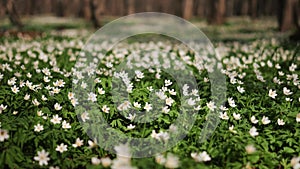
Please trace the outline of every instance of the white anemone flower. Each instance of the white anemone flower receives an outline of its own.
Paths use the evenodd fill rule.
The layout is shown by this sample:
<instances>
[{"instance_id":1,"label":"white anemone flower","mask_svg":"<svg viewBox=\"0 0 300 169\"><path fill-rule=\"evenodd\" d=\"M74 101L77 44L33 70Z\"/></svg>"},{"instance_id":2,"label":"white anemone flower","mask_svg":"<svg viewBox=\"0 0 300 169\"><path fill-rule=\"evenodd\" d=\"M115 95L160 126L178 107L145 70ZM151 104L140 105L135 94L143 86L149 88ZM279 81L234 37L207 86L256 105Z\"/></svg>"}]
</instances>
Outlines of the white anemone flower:
<instances>
[{"instance_id":1,"label":"white anemone flower","mask_svg":"<svg viewBox=\"0 0 300 169\"><path fill-rule=\"evenodd\" d=\"M48 161L51 159L48 157L49 153L44 150L41 151L39 151L37 152L38 156L35 156L34 159L36 161L38 161L40 166L47 165L48 165Z\"/></svg>"},{"instance_id":2,"label":"white anemone flower","mask_svg":"<svg viewBox=\"0 0 300 169\"><path fill-rule=\"evenodd\" d=\"M259 135L259 133L258 133L256 128L253 126L250 130L249 132L252 137L255 137Z\"/></svg>"},{"instance_id":3,"label":"white anemone flower","mask_svg":"<svg viewBox=\"0 0 300 169\"><path fill-rule=\"evenodd\" d=\"M61 153L62 153L68 150L67 147L68 146L63 143L62 142L59 146L58 144L55 150Z\"/></svg>"},{"instance_id":4,"label":"white anemone flower","mask_svg":"<svg viewBox=\"0 0 300 169\"><path fill-rule=\"evenodd\" d=\"M270 97L274 99L275 99L276 95L277 97L276 90L274 90L270 89L269 91L269 95L268 93L269 97Z\"/></svg>"},{"instance_id":5,"label":"white anemone flower","mask_svg":"<svg viewBox=\"0 0 300 169\"><path fill-rule=\"evenodd\" d=\"M9 135L7 130L1 129L0 130L0 142L2 142L10 137L9 136Z\"/></svg>"}]
</instances>

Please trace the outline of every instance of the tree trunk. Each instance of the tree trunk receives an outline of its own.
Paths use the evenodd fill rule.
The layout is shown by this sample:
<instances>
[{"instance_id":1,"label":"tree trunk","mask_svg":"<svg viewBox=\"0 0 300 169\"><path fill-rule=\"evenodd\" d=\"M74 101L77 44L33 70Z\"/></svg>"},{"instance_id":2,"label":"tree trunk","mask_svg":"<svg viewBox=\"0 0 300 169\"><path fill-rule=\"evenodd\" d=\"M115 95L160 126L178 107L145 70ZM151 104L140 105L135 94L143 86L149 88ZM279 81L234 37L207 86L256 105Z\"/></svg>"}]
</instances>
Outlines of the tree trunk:
<instances>
[{"instance_id":1,"label":"tree trunk","mask_svg":"<svg viewBox=\"0 0 300 169\"><path fill-rule=\"evenodd\" d=\"M226 16L230 17L233 16L234 12L234 0L227 0L226 3Z\"/></svg>"},{"instance_id":2,"label":"tree trunk","mask_svg":"<svg viewBox=\"0 0 300 169\"><path fill-rule=\"evenodd\" d=\"M250 7L250 14L252 19L256 19L257 17L257 0L251 0L250 4L251 2Z\"/></svg>"},{"instance_id":3,"label":"tree trunk","mask_svg":"<svg viewBox=\"0 0 300 169\"><path fill-rule=\"evenodd\" d=\"M0 2L0 17L7 15L6 14L6 8L3 0L1 1Z\"/></svg>"},{"instance_id":4,"label":"tree trunk","mask_svg":"<svg viewBox=\"0 0 300 169\"><path fill-rule=\"evenodd\" d=\"M81 8L84 6L81 6L81 4L80 0L71 0L73 1L69 4L71 5L67 5L68 7L68 14L67 14L68 16L77 17L80 15L81 11Z\"/></svg>"},{"instance_id":5,"label":"tree trunk","mask_svg":"<svg viewBox=\"0 0 300 169\"><path fill-rule=\"evenodd\" d=\"M300 2L296 0L294 5L293 8L293 22L296 27L297 27L298 31L300 30L299 21L299 16L300 6Z\"/></svg>"},{"instance_id":6,"label":"tree trunk","mask_svg":"<svg viewBox=\"0 0 300 169\"><path fill-rule=\"evenodd\" d=\"M264 15L264 10L265 2L260 0L258 0L258 6L257 13L258 17L260 17Z\"/></svg>"},{"instance_id":7,"label":"tree trunk","mask_svg":"<svg viewBox=\"0 0 300 169\"><path fill-rule=\"evenodd\" d=\"M135 12L135 0L128 0L128 9L127 13L130 14L136 13Z\"/></svg>"},{"instance_id":8,"label":"tree trunk","mask_svg":"<svg viewBox=\"0 0 300 169\"><path fill-rule=\"evenodd\" d=\"M82 5L83 3L83 10L82 8L83 12L82 10L83 16L86 20L90 20L91 18L91 11L90 4L90 0L83 0Z\"/></svg>"},{"instance_id":9,"label":"tree trunk","mask_svg":"<svg viewBox=\"0 0 300 169\"><path fill-rule=\"evenodd\" d=\"M248 11L249 7L248 0L242 0L241 4L242 2L241 7L241 15L245 16L248 15Z\"/></svg>"},{"instance_id":10,"label":"tree trunk","mask_svg":"<svg viewBox=\"0 0 300 169\"><path fill-rule=\"evenodd\" d=\"M226 5L225 0L211 0L210 5L211 5L210 12L210 18L209 16L208 21L210 24L214 24L219 25L224 23L225 21L225 14L226 8L225 10Z\"/></svg>"},{"instance_id":11,"label":"tree trunk","mask_svg":"<svg viewBox=\"0 0 300 169\"><path fill-rule=\"evenodd\" d=\"M118 16L122 16L126 14L124 13L127 11L124 10L125 6L124 2L125 4L124 0L119 0L116 2L118 5L118 10L117 14Z\"/></svg>"},{"instance_id":12,"label":"tree trunk","mask_svg":"<svg viewBox=\"0 0 300 169\"><path fill-rule=\"evenodd\" d=\"M109 15L116 16L124 15L124 11L123 13L124 8L123 4L123 0L110 0L105 3L106 4L106 8L109 9Z\"/></svg>"},{"instance_id":13,"label":"tree trunk","mask_svg":"<svg viewBox=\"0 0 300 169\"><path fill-rule=\"evenodd\" d=\"M193 15L193 0L184 0L183 5L183 18L186 19L191 19Z\"/></svg>"},{"instance_id":14,"label":"tree trunk","mask_svg":"<svg viewBox=\"0 0 300 169\"><path fill-rule=\"evenodd\" d=\"M145 12L146 8L146 1L144 0L143 1L139 0L135 0L134 7L135 5L135 13Z\"/></svg>"},{"instance_id":15,"label":"tree trunk","mask_svg":"<svg viewBox=\"0 0 300 169\"><path fill-rule=\"evenodd\" d=\"M22 28L23 26L23 25L19 16L15 7L14 2L13 0L4 0L6 14L7 14L12 25L19 27L17 28Z\"/></svg>"},{"instance_id":16,"label":"tree trunk","mask_svg":"<svg viewBox=\"0 0 300 169\"><path fill-rule=\"evenodd\" d=\"M297 0L294 6L294 23L297 27L297 30L290 36L290 40L296 41L300 41L300 27L298 21L299 21L300 9L300 2L298 1L297 3Z\"/></svg>"},{"instance_id":17,"label":"tree trunk","mask_svg":"<svg viewBox=\"0 0 300 169\"><path fill-rule=\"evenodd\" d=\"M266 3L265 8L265 15L269 16L272 15L273 10L274 12L273 7L276 7L276 1L272 0L265 0L265 5Z\"/></svg>"},{"instance_id":18,"label":"tree trunk","mask_svg":"<svg viewBox=\"0 0 300 169\"><path fill-rule=\"evenodd\" d=\"M153 3L157 3L155 1L151 0L145 0L146 6L146 12L154 11L153 10Z\"/></svg>"},{"instance_id":19,"label":"tree trunk","mask_svg":"<svg viewBox=\"0 0 300 169\"><path fill-rule=\"evenodd\" d=\"M198 1L197 8L197 16L202 17L200 18L205 18L206 14L205 10L206 8L205 3L206 5L205 1L206 2L205 0L198 0L197 3Z\"/></svg>"},{"instance_id":20,"label":"tree trunk","mask_svg":"<svg viewBox=\"0 0 300 169\"><path fill-rule=\"evenodd\" d=\"M279 9L278 18L279 30L282 32L287 31L293 28L293 27L298 25L298 22L295 22L295 21L297 18L295 14L296 13L296 9L295 6L297 6L297 0L279 0Z\"/></svg>"},{"instance_id":21,"label":"tree trunk","mask_svg":"<svg viewBox=\"0 0 300 169\"><path fill-rule=\"evenodd\" d=\"M172 11L174 15L183 17L183 6L184 0L177 0L176 3L176 5L173 5L174 6L173 11ZM191 12L193 17L194 10L193 5L194 6L194 2L192 7L191 8L192 11ZM170 4L171 7L172 5L172 1Z\"/></svg>"},{"instance_id":22,"label":"tree trunk","mask_svg":"<svg viewBox=\"0 0 300 169\"><path fill-rule=\"evenodd\" d=\"M64 15L64 4L62 3L65 3L61 0L57 0L56 3L56 16L61 17L65 16Z\"/></svg>"},{"instance_id":23,"label":"tree trunk","mask_svg":"<svg viewBox=\"0 0 300 169\"><path fill-rule=\"evenodd\" d=\"M96 0L90 0L89 5L91 13L91 20L93 24L94 28L96 28L96 29L100 27L101 26L100 23L99 16L97 8L97 4Z\"/></svg>"},{"instance_id":24,"label":"tree trunk","mask_svg":"<svg viewBox=\"0 0 300 169\"><path fill-rule=\"evenodd\" d=\"M159 2L160 7L159 11L161 11L165 13L174 14L172 15L177 14L175 15L180 16L184 15L182 13L183 10L182 9L182 1L177 1L177 3L174 3L174 0L163 0ZM178 7L180 8L180 12L179 14Z\"/></svg>"}]
</instances>

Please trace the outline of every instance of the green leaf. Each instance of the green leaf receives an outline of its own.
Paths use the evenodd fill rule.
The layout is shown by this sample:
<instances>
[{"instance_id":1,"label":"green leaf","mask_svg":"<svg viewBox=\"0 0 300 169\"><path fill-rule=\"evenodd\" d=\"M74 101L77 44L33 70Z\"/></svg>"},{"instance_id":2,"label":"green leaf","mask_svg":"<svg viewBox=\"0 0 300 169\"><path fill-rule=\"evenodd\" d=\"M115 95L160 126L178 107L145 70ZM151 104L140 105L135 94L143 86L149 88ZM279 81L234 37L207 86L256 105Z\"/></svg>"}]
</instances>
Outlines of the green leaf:
<instances>
[{"instance_id":1,"label":"green leaf","mask_svg":"<svg viewBox=\"0 0 300 169\"><path fill-rule=\"evenodd\" d=\"M268 151L269 147L268 149L268 143L269 142L265 141L261 144L265 151Z\"/></svg>"},{"instance_id":2,"label":"green leaf","mask_svg":"<svg viewBox=\"0 0 300 169\"><path fill-rule=\"evenodd\" d=\"M260 156L258 155L252 155L248 156L248 159L253 163L257 163L260 158Z\"/></svg>"},{"instance_id":3,"label":"green leaf","mask_svg":"<svg viewBox=\"0 0 300 169\"><path fill-rule=\"evenodd\" d=\"M295 151L295 150L289 147L284 147L283 152L290 154L294 153Z\"/></svg>"}]
</instances>

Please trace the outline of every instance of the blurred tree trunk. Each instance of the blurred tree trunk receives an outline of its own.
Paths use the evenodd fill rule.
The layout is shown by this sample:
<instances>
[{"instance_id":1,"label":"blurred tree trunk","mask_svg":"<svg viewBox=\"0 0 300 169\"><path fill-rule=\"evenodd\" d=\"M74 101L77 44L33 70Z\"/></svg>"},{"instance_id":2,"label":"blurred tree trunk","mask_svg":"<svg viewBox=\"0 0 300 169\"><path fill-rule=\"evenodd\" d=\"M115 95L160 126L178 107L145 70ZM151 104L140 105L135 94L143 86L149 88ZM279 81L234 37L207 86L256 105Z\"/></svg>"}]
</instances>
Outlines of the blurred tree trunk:
<instances>
[{"instance_id":1,"label":"blurred tree trunk","mask_svg":"<svg viewBox=\"0 0 300 169\"><path fill-rule=\"evenodd\" d=\"M81 9L82 8L84 7L80 5L82 4L81 3L80 0L71 0L73 1L69 3L71 4L66 6L68 6L67 15L68 16L78 17L80 15ZM43 0L45 1L47 0Z\"/></svg>"},{"instance_id":2,"label":"blurred tree trunk","mask_svg":"<svg viewBox=\"0 0 300 169\"><path fill-rule=\"evenodd\" d=\"M146 6L146 12L154 11L153 10L153 3L155 3L155 1L151 0L145 0Z\"/></svg>"},{"instance_id":3,"label":"blurred tree trunk","mask_svg":"<svg viewBox=\"0 0 300 169\"><path fill-rule=\"evenodd\" d=\"M91 15L90 0L83 0L82 5L83 5L82 8L82 13L83 17L87 20L90 20L91 16Z\"/></svg>"},{"instance_id":4,"label":"blurred tree trunk","mask_svg":"<svg viewBox=\"0 0 300 169\"><path fill-rule=\"evenodd\" d=\"M163 0L161 1L160 2L161 7L161 11L163 11L163 12L171 14L175 14L175 12L177 8L178 5L183 5L177 1L177 3L174 3L174 0ZM182 10L182 6L180 6L181 12ZM180 16L179 14L178 16Z\"/></svg>"},{"instance_id":5,"label":"blurred tree trunk","mask_svg":"<svg viewBox=\"0 0 300 169\"><path fill-rule=\"evenodd\" d=\"M157 0L150 0L149 4L150 2L152 9L151 11L154 11L159 12L160 5L158 5L160 4L155 1Z\"/></svg>"},{"instance_id":6,"label":"blurred tree trunk","mask_svg":"<svg viewBox=\"0 0 300 169\"><path fill-rule=\"evenodd\" d=\"M277 16L278 11L277 10L279 6L278 1L273 1L271 2L275 2L271 4L272 8L271 11L272 9L271 13L271 16ZM274 5L274 3L275 3L275 4Z\"/></svg>"},{"instance_id":7,"label":"blurred tree trunk","mask_svg":"<svg viewBox=\"0 0 300 169\"><path fill-rule=\"evenodd\" d=\"M225 18L226 6L225 0L211 0L210 3L210 16L208 18L208 23L213 24L219 25L224 23L225 22Z\"/></svg>"},{"instance_id":8,"label":"blurred tree trunk","mask_svg":"<svg viewBox=\"0 0 300 169\"><path fill-rule=\"evenodd\" d=\"M115 15L116 7L117 9L117 5L114 1L116 0L109 0L106 4L108 8L109 10L110 8L110 13L111 15Z\"/></svg>"},{"instance_id":9,"label":"blurred tree trunk","mask_svg":"<svg viewBox=\"0 0 300 169\"><path fill-rule=\"evenodd\" d=\"M117 0L119 1L115 3L117 3L118 12L117 10L117 15L122 16L126 14L126 11L123 9L125 9L125 5L124 2L125 4L124 0Z\"/></svg>"},{"instance_id":10,"label":"blurred tree trunk","mask_svg":"<svg viewBox=\"0 0 300 169\"><path fill-rule=\"evenodd\" d=\"M6 10L5 9L5 5L3 1L4 0L0 1L0 17L5 16Z\"/></svg>"},{"instance_id":11,"label":"blurred tree trunk","mask_svg":"<svg viewBox=\"0 0 300 169\"><path fill-rule=\"evenodd\" d=\"M252 19L256 19L257 17L257 0L251 0L250 5L250 14Z\"/></svg>"},{"instance_id":12,"label":"blurred tree trunk","mask_svg":"<svg viewBox=\"0 0 300 169\"><path fill-rule=\"evenodd\" d=\"M298 5L297 0L279 0L278 20L279 30L282 32L287 31L291 29L296 26L298 28L299 28L298 21L298 10L297 12Z\"/></svg>"},{"instance_id":13,"label":"blurred tree trunk","mask_svg":"<svg viewBox=\"0 0 300 169\"><path fill-rule=\"evenodd\" d=\"M53 8L52 4L53 6L52 0L34 1L36 0L24 0L26 1L25 5L26 3L26 7L27 11L28 6L32 6L32 4L35 4L35 9L31 9L33 8L29 9L34 11L33 12L36 14L47 14L51 13L53 9ZM24 6L24 2L23 0L23 4ZM28 14L27 12L26 14Z\"/></svg>"},{"instance_id":14,"label":"blurred tree trunk","mask_svg":"<svg viewBox=\"0 0 300 169\"><path fill-rule=\"evenodd\" d=\"M183 18L186 19L191 19L193 15L193 0L184 0L183 3Z\"/></svg>"},{"instance_id":15,"label":"blurred tree trunk","mask_svg":"<svg viewBox=\"0 0 300 169\"><path fill-rule=\"evenodd\" d=\"M136 13L135 12L135 0L128 0L128 9L127 13L130 14Z\"/></svg>"},{"instance_id":16,"label":"blurred tree trunk","mask_svg":"<svg viewBox=\"0 0 300 169\"><path fill-rule=\"evenodd\" d=\"M258 2L257 13L258 17L259 17L264 15L264 11L265 7L264 9L265 3L265 1L263 0L264 1L261 0L256 1Z\"/></svg>"},{"instance_id":17,"label":"blurred tree trunk","mask_svg":"<svg viewBox=\"0 0 300 169\"><path fill-rule=\"evenodd\" d=\"M100 21L100 13L101 7L105 6L105 1L103 0L100 1L100 4L99 1L95 0L89 0L89 5L91 13L91 18L90 18L95 29L99 28L101 26Z\"/></svg>"},{"instance_id":18,"label":"blurred tree trunk","mask_svg":"<svg viewBox=\"0 0 300 169\"><path fill-rule=\"evenodd\" d=\"M244 16L248 15L248 13L249 5L248 0L242 0L241 5L241 9L240 14Z\"/></svg>"},{"instance_id":19,"label":"blurred tree trunk","mask_svg":"<svg viewBox=\"0 0 300 169\"><path fill-rule=\"evenodd\" d=\"M146 12L145 11L146 9L146 5L147 1L143 0L144 1L139 0L135 0L134 7L135 5L135 12L134 13Z\"/></svg>"},{"instance_id":20,"label":"blurred tree trunk","mask_svg":"<svg viewBox=\"0 0 300 169\"><path fill-rule=\"evenodd\" d=\"M124 10L124 4L123 6L124 1L122 0L110 0L106 2L106 6L109 10L110 8L110 15L117 16L123 15L125 14L123 10Z\"/></svg>"},{"instance_id":21,"label":"blurred tree trunk","mask_svg":"<svg viewBox=\"0 0 300 169\"><path fill-rule=\"evenodd\" d=\"M272 13L273 12L272 7L276 6L276 0L274 3L274 0L265 0L265 15L270 16Z\"/></svg>"},{"instance_id":22,"label":"blurred tree trunk","mask_svg":"<svg viewBox=\"0 0 300 169\"><path fill-rule=\"evenodd\" d=\"M26 7L25 13L28 15L33 15L35 12L35 6L36 6L34 2L34 0L27 0L25 5Z\"/></svg>"},{"instance_id":23,"label":"blurred tree trunk","mask_svg":"<svg viewBox=\"0 0 300 169\"><path fill-rule=\"evenodd\" d=\"M28 15L29 13L29 9L31 5L31 1L30 0L24 1L26 2L18 0L15 5L16 6L18 7L18 14L21 15Z\"/></svg>"},{"instance_id":24,"label":"blurred tree trunk","mask_svg":"<svg viewBox=\"0 0 300 169\"><path fill-rule=\"evenodd\" d=\"M55 9L56 13L56 16L61 17L65 16L64 15L64 5L63 0L57 0L56 3L56 11Z\"/></svg>"},{"instance_id":25,"label":"blurred tree trunk","mask_svg":"<svg viewBox=\"0 0 300 169\"><path fill-rule=\"evenodd\" d=\"M206 10L205 12L206 6L205 5L206 3L205 2L207 1L203 0L198 0L197 3L196 7L197 5L197 12L196 13L198 17L205 18L206 14Z\"/></svg>"},{"instance_id":26,"label":"blurred tree trunk","mask_svg":"<svg viewBox=\"0 0 300 169\"><path fill-rule=\"evenodd\" d=\"M184 0L177 0L175 5L172 5L172 3L171 1L169 6L173 6L174 6L174 7L171 12L175 15L178 16L183 17L183 6ZM193 4L191 8L191 9L192 17L194 13L194 9L193 6L195 5L194 2L192 2Z\"/></svg>"},{"instance_id":27,"label":"blurred tree trunk","mask_svg":"<svg viewBox=\"0 0 300 169\"><path fill-rule=\"evenodd\" d=\"M299 1L296 0L293 10L293 19L294 23L298 30L299 32L300 28L299 22L300 10L300 1L298 0Z\"/></svg>"},{"instance_id":28,"label":"blurred tree trunk","mask_svg":"<svg viewBox=\"0 0 300 169\"><path fill-rule=\"evenodd\" d=\"M11 23L13 25L19 28L22 28L23 26L23 25L17 11L13 0L3 0L4 4L5 11L8 16Z\"/></svg>"},{"instance_id":29,"label":"blurred tree trunk","mask_svg":"<svg viewBox=\"0 0 300 169\"><path fill-rule=\"evenodd\" d=\"M297 29L290 37L291 40L300 41L300 28L299 24L300 8L300 2L298 1L296 1L294 6L293 11L294 24L296 25Z\"/></svg>"},{"instance_id":30,"label":"blurred tree trunk","mask_svg":"<svg viewBox=\"0 0 300 169\"><path fill-rule=\"evenodd\" d=\"M233 16L234 12L233 14L234 10L234 0L227 0L226 3L226 16L230 16L229 17Z\"/></svg>"}]
</instances>

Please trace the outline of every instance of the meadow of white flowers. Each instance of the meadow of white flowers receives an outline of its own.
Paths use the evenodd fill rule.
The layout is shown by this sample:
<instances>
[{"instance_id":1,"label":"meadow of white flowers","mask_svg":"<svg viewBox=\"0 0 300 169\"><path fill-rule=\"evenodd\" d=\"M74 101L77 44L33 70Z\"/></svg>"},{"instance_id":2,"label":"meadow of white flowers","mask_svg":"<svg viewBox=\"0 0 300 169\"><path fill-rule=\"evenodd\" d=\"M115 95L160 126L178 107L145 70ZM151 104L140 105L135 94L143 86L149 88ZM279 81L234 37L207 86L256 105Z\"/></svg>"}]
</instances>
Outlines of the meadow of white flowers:
<instances>
[{"instance_id":1,"label":"meadow of white flowers","mask_svg":"<svg viewBox=\"0 0 300 169\"><path fill-rule=\"evenodd\" d=\"M276 40L259 40L243 44L236 42L216 44L216 49L220 55L216 58L222 65L221 73L226 76L227 84L227 96L226 103L218 107L211 99L210 81L207 71L202 67L197 67L198 63L193 56L193 52L182 46L173 44L169 42L145 42L126 44L107 52L107 55L95 55L94 62L100 64L92 67L97 76L94 80L95 84L95 91L79 97L72 89L72 85L77 83L80 88L84 89L88 86L84 81L80 81L82 75L78 70L78 57L85 54L80 50L85 44L84 38L48 36L34 40L10 39L2 39L0 45L0 168L110 168L114 169L147 168L289 168L300 169L300 90L299 67L300 59L299 46L284 46ZM89 112L81 112L78 117L74 107L78 105L80 98L99 104L101 112L111 126L131 137L149 138L167 144L172 138L172 132L176 132L180 126L172 124L178 115L178 108L181 104L179 90L175 80L162 70L157 69L135 70L133 79L128 78L125 72L114 72L114 68L127 57L138 58L141 53L131 52L139 48L144 49L151 49L150 55L157 55L179 57L188 64L199 69L193 69L199 90L193 89L186 84L183 88L185 95L192 97L186 102L197 112L196 121L184 139L179 142L166 152L158 154L154 157L136 159L130 157L130 149L127 144L114 145L114 149L117 155L109 152L99 145L97 138L90 138L81 122L87 122L94 119ZM134 120L138 115L128 110L136 109L150 114L157 111L148 98L151 91L155 91L156 96L166 104L159 111L163 114L157 117L156 121L138 124ZM219 109L218 117L221 121L210 138L201 144L198 139L209 110ZM126 90L130 95L131 99L122 101L116 106L110 93L113 77L121 78L126 85ZM105 44L96 50L100 51L105 50ZM179 71L182 65L177 63ZM150 61L145 60L145 67ZM126 154L126 157L117 154Z\"/></svg>"}]
</instances>

